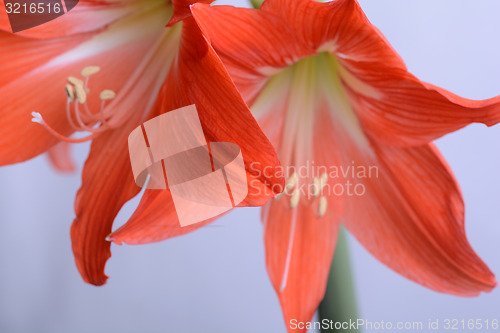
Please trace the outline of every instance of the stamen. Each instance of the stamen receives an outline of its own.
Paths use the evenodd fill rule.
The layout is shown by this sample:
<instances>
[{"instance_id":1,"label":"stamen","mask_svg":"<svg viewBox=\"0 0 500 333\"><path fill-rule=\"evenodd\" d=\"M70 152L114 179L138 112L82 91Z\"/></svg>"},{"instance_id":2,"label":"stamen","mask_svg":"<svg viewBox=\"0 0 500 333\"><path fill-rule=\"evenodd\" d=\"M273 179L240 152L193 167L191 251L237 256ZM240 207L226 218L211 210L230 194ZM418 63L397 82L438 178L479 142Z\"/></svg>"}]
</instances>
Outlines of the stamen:
<instances>
[{"instance_id":1,"label":"stamen","mask_svg":"<svg viewBox=\"0 0 500 333\"><path fill-rule=\"evenodd\" d=\"M325 196L321 196L319 200L318 211L318 215L319 217L323 217L325 214L327 210L327 199Z\"/></svg>"},{"instance_id":2,"label":"stamen","mask_svg":"<svg viewBox=\"0 0 500 333\"><path fill-rule=\"evenodd\" d=\"M114 91L107 89L102 91L99 96L101 100L101 107L99 113L91 113L87 104L87 95L90 91L87 87L88 81L90 76L100 71L100 67L96 66L88 66L82 69L81 74L85 79L85 82L78 78L71 76L67 78L68 84L65 85L65 91L67 96L66 111L68 122L75 131L84 131L93 133L83 138L75 139L62 135L46 123L40 113L32 112L32 121L41 125L51 134L60 140L73 143L85 142L94 138L99 134L111 128L108 122L112 116L106 119L104 113L105 101L115 98L116 94ZM82 112L80 104L82 104L84 109Z\"/></svg>"},{"instance_id":3,"label":"stamen","mask_svg":"<svg viewBox=\"0 0 500 333\"><path fill-rule=\"evenodd\" d=\"M75 98L75 92L73 86L69 84L66 84L65 87L66 94L70 102L73 102Z\"/></svg>"},{"instance_id":4,"label":"stamen","mask_svg":"<svg viewBox=\"0 0 500 333\"><path fill-rule=\"evenodd\" d=\"M291 208L295 208L298 204L300 199L300 191L297 187L293 192L290 199L290 206Z\"/></svg>"},{"instance_id":5,"label":"stamen","mask_svg":"<svg viewBox=\"0 0 500 333\"><path fill-rule=\"evenodd\" d=\"M327 185L328 181L328 175L325 171L320 177L319 182L319 191L318 195L323 192L324 187Z\"/></svg>"},{"instance_id":6,"label":"stamen","mask_svg":"<svg viewBox=\"0 0 500 333\"><path fill-rule=\"evenodd\" d=\"M75 103L75 113L76 119L79 125L80 126L75 128L79 130L79 131L83 131L81 130L92 132L97 132L97 129L94 128L85 124L81 118L79 109L78 104L79 103Z\"/></svg>"},{"instance_id":7,"label":"stamen","mask_svg":"<svg viewBox=\"0 0 500 333\"><path fill-rule=\"evenodd\" d=\"M327 184L328 176L328 175L325 171L320 177L320 181L321 189L325 188L323 187Z\"/></svg>"},{"instance_id":8,"label":"stamen","mask_svg":"<svg viewBox=\"0 0 500 333\"><path fill-rule=\"evenodd\" d=\"M81 76L85 77L86 78L90 76L99 72L100 71L100 67L98 66L88 66L84 68L83 68L81 72Z\"/></svg>"},{"instance_id":9,"label":"stamen","mask_svg":"<svg viewBox=\"0 0 500 333\"><path fill-rule=\"evenodd\" d=\"M283 192L286 194L289 194L290 192L295 186L297 184L298 178L297 174L294 172L286 182L285 188Z\"/></svg>"},{"instance_id":10,"label":"stamen","mask_svg":"<svg viewBox=\"0 0 500 333\"><path fill-rule=\"evenodd\" d=\"M316 177L313 178L312 195L313 197L317 197L320 193L322 188L320 178Z\"/></svg>"},{"instance_id":11,"label":"stamen","mask_svg":"<svg viewBox=\"0 0 500 333\"><path fill-rule=\"evenodd\" d=\"M312 196L315 197L319 196L326 185L328 180L328 175L325 171L320 177L314 177L313 180L312 192Z\"/></svg>"}]
</instances>

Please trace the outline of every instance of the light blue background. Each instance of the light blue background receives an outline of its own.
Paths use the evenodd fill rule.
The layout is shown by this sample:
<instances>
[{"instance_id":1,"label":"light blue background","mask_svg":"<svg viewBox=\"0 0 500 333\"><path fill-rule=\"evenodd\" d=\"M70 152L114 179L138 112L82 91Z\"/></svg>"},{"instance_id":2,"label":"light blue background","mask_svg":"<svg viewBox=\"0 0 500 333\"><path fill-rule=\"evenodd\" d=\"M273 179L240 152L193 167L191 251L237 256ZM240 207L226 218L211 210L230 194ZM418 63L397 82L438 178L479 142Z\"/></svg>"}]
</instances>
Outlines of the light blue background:
<instances>
[{"instance_id":1,"label":"light blue background","mask_svg":"<svg viewBox=\"0 0 500 333\"><path fill-rule=\"evenodd\" d=\"M286 332L278 301L266 274L259 210L250 208L234 211L210 227L189 235L153 245L112 247L113 255L106 270L110 278L106 286L98 288L83 283L74 265L69 236L69 228L73 218L73 199L80 182L79 174L71 176L55 175L47 164L44 156L26 163L0 169L0 332L123 333L173 332L200 333L246 332L253 333ZM370 20L379 27L406 62L411 72L426 81L436 84L468 98L487 98L500 94L500 2L493 0L470 1L462 0L376 0L365 0L360 2ZM467 232L472 245L495 273L500 274L500 127L488 129L476 124L437 141L461 185L465 197ZM394 321L454 318L461 319L500 319L500 290L472 299L453 297L432 292L397 275L376 261L355 240L350 240L361 317L375 321ZM121 225L132 212L138 200L132 200L120 213L116 225ZM76 146L75 153L81 165L85 158L88 145Z\"/></svg>"}]
</instances>

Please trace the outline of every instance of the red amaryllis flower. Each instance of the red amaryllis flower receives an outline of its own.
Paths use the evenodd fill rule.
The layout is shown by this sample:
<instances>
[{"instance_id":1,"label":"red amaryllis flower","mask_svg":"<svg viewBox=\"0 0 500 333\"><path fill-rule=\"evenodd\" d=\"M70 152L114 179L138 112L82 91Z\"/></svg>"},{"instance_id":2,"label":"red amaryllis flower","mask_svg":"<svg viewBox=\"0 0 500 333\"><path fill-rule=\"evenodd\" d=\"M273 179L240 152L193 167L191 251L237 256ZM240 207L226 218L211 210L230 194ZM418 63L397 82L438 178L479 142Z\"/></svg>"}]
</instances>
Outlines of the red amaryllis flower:
<instances>
[{"instance_id":1,"label":"red amaryllis flower","mask_svg":"<svg viewBox=\"0 0 500 333\"><path fill-rule=\"evenodd\" d=\"M279 166L274 148L260 129L214 51L190 16L189 5L195 1L180 0L165 1L82 1L68 14L46 24L15 34L10 33L6 16L0 16L0 60L2 64L2 75L0 79L0 118L4 125L0 139L0 165L24 161L48 150L59 142L79 142L92 139L91 151L83 169L82 185L76 197L75 206L76 217L71 229L73 248L77 266L84 280L97 285L105 283L104 265L110 254L110 243L105 238L111 232L113 220L123 204L140 191L134 180L128 155L127 138L131 131L147 119L186 105L196 104L207 141L231 141L240 146L246 164L248 181L253 185L242 205L262 205L273 195L264 189L284 183L279 177L267 177L248 167L250 162L258 161L264 165ZM50 152L57 165L63 168L71 167L64 146L55 146ZM77 140L67 136L76 131L92 132L89 136ZM32 120L44 126L30 123L30 113L35 110ZM170 27L165 27L171 18ZM175 23L184 18L183 23Z\"/></svg>"},{"instance_id":2,"label":"red amaryllis flower","mask_svg":"<svg viewBox=\"0 0 500 333\"><path fill-rule=\"evenodd\" d=\"M465 236L463 199L454 176L435 146L430 141L474 122L492 125L500 122L500 98L481 101L467 100L418 79L408 72L402 60L381 34L368 20L355 0L340 0L324 3L308 0L267 0L259 10L197 4L191 7L194 18L210 40L251 109L278 151L282 165L299 171L289 175L285 193L269 203L262 212L268 271L282 306L286 322L293 318L304 322L310 320L323 296L340 222L376 257L399 274L436 291L471 297L496 286L495 277L472 249ZM115 242L135 244L150 242L178 235L172 207L161 206L160 196L146 193L137 212L126 225L110 236ZM300 168L306 168L310 171L301 175ZM163 233L157 233L160 221ZM315 173L310 164L321 172Z\"/></svg>"}]
</instances>

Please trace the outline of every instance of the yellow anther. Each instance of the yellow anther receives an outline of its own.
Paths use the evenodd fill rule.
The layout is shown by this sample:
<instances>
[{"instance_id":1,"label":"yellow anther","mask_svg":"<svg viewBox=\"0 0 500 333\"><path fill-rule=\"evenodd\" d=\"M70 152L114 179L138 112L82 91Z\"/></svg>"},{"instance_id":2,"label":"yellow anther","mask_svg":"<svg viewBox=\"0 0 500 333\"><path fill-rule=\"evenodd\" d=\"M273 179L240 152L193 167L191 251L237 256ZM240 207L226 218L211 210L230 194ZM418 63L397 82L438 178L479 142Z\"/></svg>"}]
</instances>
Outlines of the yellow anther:
<instances>
[{"instance_id":1,"label":"yellow anther","mask_svg":"<svg viewBox=\"0 0 500 333\"><path fill-rule=\"evenodd\" d=\"M289 194L290 192L295 186L297 184L298 178L297 174L295 172L287 179L284 191L285 194Z\"/></svg>"},{"instance_id":2,"label":"yellow anther","mask_svg":"<svg viewBox=\"0 0 500 333\"><path fill-rule=\"evenodd\" d=\"M321 189L327 184L328 176L328 175L325 171L320 177L320 181Z\"/></svg>"},{"instance_id":3,"label":"yellow anther","mask_svg":"<svg viewBox=\"0 0 500 333\"><path fill-rule=\"evenodd\" d=\"M324 216L327 210L327 199L325 196L321 196L319 200L318 211L318 216L320 217Z\"/></svg>"},{"instance_id":4,"label":"yellow anther","mask_svg":"<svg viewBox=\"0 0 500 333\"><path fill-rule=\"evenodd\" d=\"M66 84L65 87L65 91L68 98L70 102L73 102L75 98L75 91L72 85L68 84Z\"/></svg>"},{"instance_id":5,"label":"yellow anther","mask_svg":"<svg viewBox=\"0 0 500 333\"><path fill-rule=\"evenodd\" d=\"M84 68L83 68L81 72L81 75L84 77L88 77L99 72L100 71L100 67L98 66L88 66Z\"/></svg>"},{"instance_id":6,"label":"yellow anther","mask_svg":"<svg viewBox=\"0 0 500 333\"><path fill-rule=\"evenodd\" d=\"M69 76L67 79L67 81L76 87L76 86L81 85L83 88L84 84L83 81L79 79L72 76Z\"/></svg>"},{"instance_id":7,"label":"yellow anther","mask_svg":"<svg viewBox=\"0 0 500 333\"><path fill-rule=\"evenodd\" d=\"M84 104L86 101L86 93L84 88L83 85L75 85L76 98L80 104Z\"/></svg>"},{"instance_id":8,"label":"yellow anther","mask_svg":"<svg viewBox=\"0 0 500 333\"><path fill-rule=\"evenodd\" d=\"M116 95L116 93L114 91L107 89L101 92L99 96L102 101L113 99Z\"/></svg>"},{"instance_id":9,"label":"yellow anther","mask_svg":"<svg viewBox=\"0 0 500 333\"><path fill-rule=\"evenodd\" d=\"M298 204L300 199L300 191L297 187L293 192L290 199L290 206L291 208L295 208Z\"/></svg>"},{"instance_id":10,"label":"yellow anther","mask_svg":"<svg viewBox=\"0 0 500 333\"><path fill-rule=\"evenodd\" d=\"M322 188L321 183L321 182L320 178L316 177L314 177L313 180L312 192L312 196L317 197L320 193Z\"/></svg>"}]
</instances>

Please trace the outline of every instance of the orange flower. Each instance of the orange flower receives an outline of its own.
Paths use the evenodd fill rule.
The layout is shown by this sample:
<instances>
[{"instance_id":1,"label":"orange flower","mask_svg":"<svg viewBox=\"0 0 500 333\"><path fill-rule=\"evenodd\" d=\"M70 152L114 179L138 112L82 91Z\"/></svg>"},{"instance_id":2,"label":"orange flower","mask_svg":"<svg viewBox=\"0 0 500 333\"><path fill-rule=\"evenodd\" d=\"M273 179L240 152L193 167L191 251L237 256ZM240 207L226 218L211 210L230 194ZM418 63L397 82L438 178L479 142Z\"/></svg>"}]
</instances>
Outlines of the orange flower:
<instances>
[{"instance_id":1,"label":"orange flower","mask_svg":"<svg viewBox=\"0 0 500 333\"><path fill-rule=\"evenodd\" d=\"M431 141L474 122L494 125L500 121L500 97L482 101L467 100L418 79L408 72L402 60L381 34L368 20L355 0L340 0L324 3L308 0L267 0L259 10L197 4L192 6L193 17L211 42L252 111L277 150L283 166L297 170L312 164L323 169L357 167L374 168L376 175L363 176L353 172L288 174L287 191L268 204L262 212L268 273L279 297L287 324L292 318L304 322L311 319L324 294L340 222L379 260L400 274L436 291L471 297L496 286L495 277L470 246L465 235L463 198L452 172ZM140 244L173 237L187 231L178 227L172 207L162 206L168 193L147 191L134 216L110 237L116 243ZM351 195L333 190L347 184L360 187L364 192ZM303 187L312 189L304 194Z\"/></svg>"},{"instance_id":2,"label":"orange flower","mask_svg":"<svg viewBox=\"0 0 500 333\"><path fill-rule=\"evenodd\" d=\"M67 147L55 144L59 142L79 142L92 139L91 151L83 169L82 184L75 201L76 217L71 229L73 248L77 266L84 280L95 285L105 284L104 266L110 255L110 243L105 238L111 232L113 220L123 204L140 192L133 178L128 152L127 139L131 131L149 118L191 104L196 104L207 140L233 142L240 146L246 166L248 181L254 185L242 205L262 205L274 194L267 189L285 182L279 177L268 177L248 167L251 162L258 161L264 165L277 166L279 163L274 149L257 124L213 49L190 15L188 0L128 1L81 1L72 11L50 22L16 34L10 33L4 9L0 7L0 44L2 69L0 81L0 118L4 125L0 139L0 165L24 161L48 150L56 165L64 169L73 167L67 156ZM79 139L68 137L75 131L92 132L89 136ZM33 110L33 121L42 125L30 123L30 114ZM171 17L170 27L165 26Z\"/></svg>"}]
</instances>

